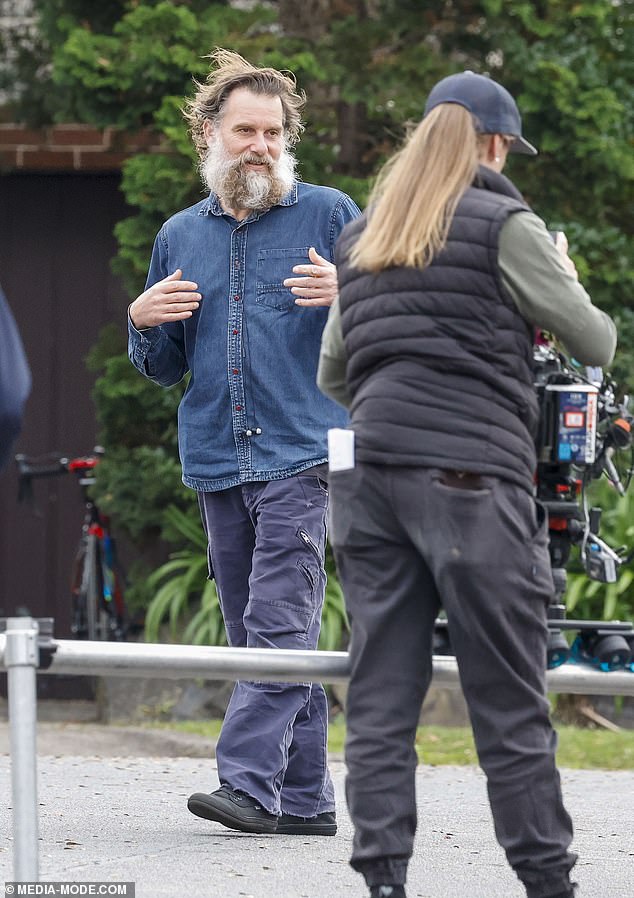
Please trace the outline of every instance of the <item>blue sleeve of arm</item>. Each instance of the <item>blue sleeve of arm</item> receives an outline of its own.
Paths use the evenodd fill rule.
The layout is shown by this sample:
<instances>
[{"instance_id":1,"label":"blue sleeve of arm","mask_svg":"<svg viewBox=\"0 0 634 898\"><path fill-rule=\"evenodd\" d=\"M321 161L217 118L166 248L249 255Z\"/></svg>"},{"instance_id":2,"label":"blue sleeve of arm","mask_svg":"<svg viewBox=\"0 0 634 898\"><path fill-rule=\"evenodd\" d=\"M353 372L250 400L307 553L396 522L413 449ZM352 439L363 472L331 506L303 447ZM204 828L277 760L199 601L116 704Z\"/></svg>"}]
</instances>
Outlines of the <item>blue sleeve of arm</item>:
<instances>
[{"instance_id":1,"label":"blue sleeve of arm","mask_svg":"<svg viewBox=\"0 0 634 898\"><path fill-rule=\"evenodd\" d=\"M345 194L342 194L341 198L335 208L331 222L330 243L330 255L331 261L334 261L335 255L335 245L345 225L361 215L361 211L353 200Z\"/></svg>"},{"instance_id":2,"label":"blue sleeve of arm","mask_svg":"<svg viewBox=\"0 0 634 898\"><path fill-rule=\"evenodd\" d=\"M139 331L133 326L128 313L128 354L131 362L143 375L159 385L168 387L177 383L184 377L188 370L184 341L184 329L181 322L149 328ZM165 225L156 237L145 287L147 289L168 275L168 248L167 233Z\"/></svg>"},{"instance_id":3,"label":"blue sleeve of arm","mask_svg":"<svg viewBox=\"0 0 634 898\"><path fill-rule=\"evenodd\" d=\"M25 403L30 392L31 384L31 376L21 340L13 316L3 293L0 288L0 469L10 456L15 439L20 431Z\"/></svg>"}]
</instances>

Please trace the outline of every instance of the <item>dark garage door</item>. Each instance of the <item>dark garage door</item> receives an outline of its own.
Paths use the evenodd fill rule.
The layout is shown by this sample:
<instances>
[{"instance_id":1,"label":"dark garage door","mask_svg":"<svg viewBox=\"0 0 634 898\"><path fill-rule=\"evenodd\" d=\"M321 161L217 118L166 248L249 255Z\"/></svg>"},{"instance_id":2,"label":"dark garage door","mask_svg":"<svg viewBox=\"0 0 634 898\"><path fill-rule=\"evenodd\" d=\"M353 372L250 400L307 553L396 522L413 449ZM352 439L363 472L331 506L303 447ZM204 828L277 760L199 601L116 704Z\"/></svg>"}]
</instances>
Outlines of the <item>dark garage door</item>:
<instances>
[{"instance_id":1,"label":"dark garage door","mask_svg":"<svg viewBox=\"0 0 634 898\"><path fill-rule=\"evenodd\" d=\"M109 267L116 249L112 226L128 213L118 187L119 175L11 174L0 177L0 280L22 334L33 375L33 388L23 429L15 450L30 454L57 452L71 455L89 452L96 442L96 422L91 397L93 377L86 372L85 358L105 323L124 320L127 299ZM0 476L0 614L11 616L26 608L35 617L54 616L56 637L69 638L69 572L83 517L79 487L70 476L36 484L36 508L18 505L15 469L7 468Z\"/></svg>"}]
</instances>

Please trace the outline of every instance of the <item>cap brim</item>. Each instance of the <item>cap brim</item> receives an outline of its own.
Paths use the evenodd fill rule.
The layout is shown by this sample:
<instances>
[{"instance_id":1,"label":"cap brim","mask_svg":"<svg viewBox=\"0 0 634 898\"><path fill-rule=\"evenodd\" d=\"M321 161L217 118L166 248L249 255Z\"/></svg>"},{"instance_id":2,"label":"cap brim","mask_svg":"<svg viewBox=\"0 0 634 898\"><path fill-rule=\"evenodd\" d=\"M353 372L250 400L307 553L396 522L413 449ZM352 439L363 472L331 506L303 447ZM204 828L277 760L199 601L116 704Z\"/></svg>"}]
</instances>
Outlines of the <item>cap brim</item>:
<instances>
[{"instance_id":1,"label":"cap brim","mask_svg":"<svg viewBox=\"0 0 634 898\"><path fill-rule=\"evenodd\" d=\"M509 149L510 153L529 155L533 156L539 154L536 148L522 137L520 136L516 136Z\"/></svg>"}]
</instances>

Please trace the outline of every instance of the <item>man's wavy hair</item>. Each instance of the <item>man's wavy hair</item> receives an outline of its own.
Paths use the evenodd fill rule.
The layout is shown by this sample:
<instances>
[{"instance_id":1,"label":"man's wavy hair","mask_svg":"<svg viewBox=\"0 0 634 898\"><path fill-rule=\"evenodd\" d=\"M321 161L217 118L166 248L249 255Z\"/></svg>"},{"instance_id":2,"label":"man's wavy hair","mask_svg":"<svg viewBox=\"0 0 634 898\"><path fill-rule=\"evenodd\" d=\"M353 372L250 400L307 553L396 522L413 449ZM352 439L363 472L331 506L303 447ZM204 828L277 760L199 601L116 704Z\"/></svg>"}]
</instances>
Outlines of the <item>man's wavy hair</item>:
<instances>
[{"instance_id":1,"label":"man's wavy hair","mask_svg":"<svg viewBox=\"0 0 634 898\"><path fill-rule=\"evenodd\" d=\"M255 94L280 98L283 107L285 141L290 148L297 143L304 128L300 117L306 101L305 92L298 90L294 75L289 72L281 72L272 68L259 68L252 65L236 52L217 47L210 55L213 67L204 84L194 80L197 90L194 96L186 102L183 113L189 124L189 131L199 156L203 159L208 149L203 130L204 120L216 121L222 118L225 104L230 93L237 88L246 88Z\"/></svg>"}]
</instances>

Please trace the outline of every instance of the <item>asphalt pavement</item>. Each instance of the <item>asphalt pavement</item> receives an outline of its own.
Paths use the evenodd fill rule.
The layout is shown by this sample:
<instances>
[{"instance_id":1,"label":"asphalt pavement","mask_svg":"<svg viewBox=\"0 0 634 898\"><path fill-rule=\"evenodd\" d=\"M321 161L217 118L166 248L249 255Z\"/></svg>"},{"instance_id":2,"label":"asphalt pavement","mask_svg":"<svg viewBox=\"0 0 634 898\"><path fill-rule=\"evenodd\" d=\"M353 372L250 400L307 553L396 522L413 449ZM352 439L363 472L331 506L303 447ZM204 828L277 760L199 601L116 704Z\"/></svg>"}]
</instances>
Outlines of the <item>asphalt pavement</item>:
<instances>
[{"instance_id":1,"label":"asphalt pavement","mask_svg":"<svg viewBox=\"0 0 634 898\"><path fill-rule=\"evenodd\" d=\"M337 837L255 836L234 832L190 815L185 803L189 793L218 787L212 744L203 738L130 727L51 723L38 726L39 869L41 882L136 882L136 898L181 898L363 898L367 894L361 879L348 865L353 832L343 796L345 769L342 759L333 759L331 767L338 798L339 831ZM407 887L410 898L523 898L524 894L494 838L483 775L474 767L433 767L422 765L417 770L419 829ZM634 898L634 772L562 771L565 798L576 824L575 848L581 856L575 872L581 887L579 898ZM0 793L0 872L3 881L13 880L13 839L7 724L0 721L0 782L7 784Z\"/></svg>"}]
</instances>

